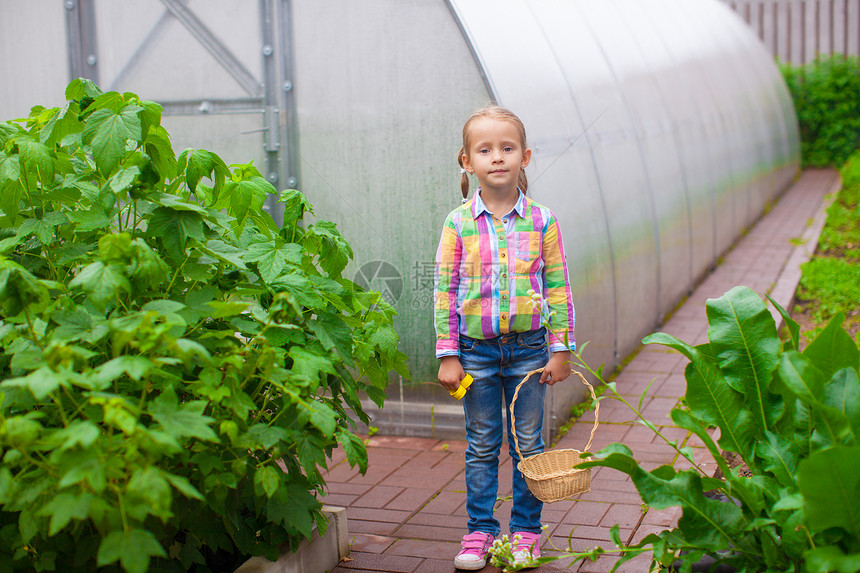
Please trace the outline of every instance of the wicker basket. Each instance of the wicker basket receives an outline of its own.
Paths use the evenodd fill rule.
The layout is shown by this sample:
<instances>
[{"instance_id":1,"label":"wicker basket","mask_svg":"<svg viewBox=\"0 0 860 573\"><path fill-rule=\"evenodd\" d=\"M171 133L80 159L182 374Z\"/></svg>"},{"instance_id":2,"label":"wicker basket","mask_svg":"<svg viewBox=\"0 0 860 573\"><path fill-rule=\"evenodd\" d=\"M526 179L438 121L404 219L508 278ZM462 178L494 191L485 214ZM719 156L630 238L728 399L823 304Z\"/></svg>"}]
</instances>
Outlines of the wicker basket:
<instances>
[{"instance_id":1,"label":"wicker basket","mask_svg":"<svg viewBox=\"0 0 860 573\"><path fill-rule=\"evenodd\" d=\"M519 448L515 423L514 406L520 389L529 379L533 375L542 371L543 367L528 373L519 384L516 389L510 405L510 417L515 447L520 460L518 468L525 478L528 488L540 500L547 503L564 500L590 491L591 477L591 468L575 469L574 467L582 461L581 454L589 450L598 425L599 406L593 388L579 371L573 371L588 388L595 403L595 419L588 442L583 451L568 449L553 450L534 455L524 459Z\"/></svg>"}]
</instances>

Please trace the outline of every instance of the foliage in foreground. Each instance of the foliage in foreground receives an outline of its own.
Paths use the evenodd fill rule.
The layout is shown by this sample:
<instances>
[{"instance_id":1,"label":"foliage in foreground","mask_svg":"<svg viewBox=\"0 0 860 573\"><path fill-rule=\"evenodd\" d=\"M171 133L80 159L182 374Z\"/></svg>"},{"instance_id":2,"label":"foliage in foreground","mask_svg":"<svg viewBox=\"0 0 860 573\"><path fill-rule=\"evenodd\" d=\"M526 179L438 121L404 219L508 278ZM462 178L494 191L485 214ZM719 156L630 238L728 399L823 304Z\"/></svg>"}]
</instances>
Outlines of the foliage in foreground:
<instances>
[{"instance_id":1,"label":"foliage in foreground","mask_svg":"<svg viewBox=\"0 0 860 573\"><path fill-rule=\"evenodd\" d=\"M860 215L860 153L855 153L841 169L842 187L827 211L827 221L822 231L817 250L811 260L801 266L802 274L797 298L811 306L813 318L823 325L839 312L847 316L846 326L850 329L860 324L860 310L857 305L860 300Z\"/></svg>"},{"instance_id":2,"label":"foliage in foreground","mask_svg":"<svg viewBox=\"0 0 860 573\"><path fill-rule=\"evenodd\" d=\"M773 571L846 572L860 570L860 435L860 381L858 377L859 351L836 317L802 353L798 351L799 326L781 311L789 327L787 340L780 340L772 316L757 294L745 287L736 287L720 298L707 301L708 343L694 347L664 333L651 334L643 342L664 344L684 354L690 361L685 372L687 382L686 407L672 410L673 423L701 438L725 477L719 480L701 473L688 449L679 450L695 467L681 472L667 465L648 472L640 467L627 447L617 443L603 450L591 465L612 467L630 475L645 503L657 510L678 505L684 510L677 529L646 537L639 546L650 546L656 560L665 566L679 558L687 565L707 554L734 567L738 571ZM743 477L727 465L720 450L740 455L753 477ZM704 492L721 492L730 502L719 502ZM708 428L719 428L719 441L714 443Z\"/></svg>"},{"instance_id":3,"label":"foliage in foreground","mask_svg":"<svg viewBox=\"0 0 860 573\"><path fill-rule=\"evenodd\" d=\"M567 555L576 559L593 558L611 551L622 555L616 567L640 553L652 553L657 566L668 567L676 563L685 572L706 555L741 572L765 572L853 573L860 570L860 387L858 372L860 353L848 334L841 328L839 315L800 353L798 325L779 308L789 327L786 340L780 340L773 317L757 294L746 287L735 287L720 298L707 301L708 343L695 347L662 332L649 335L643 342L663 344L687 356L685 406L671 410L673 424L694 434L703 442L724 477L715 479L698 468L692 450L665 439L693 467L680 471L668 465L647 471L635 461L633 452L623 444L611 444L579 467L607 466L630 475L644 503L657 510L681 506L683 513L676 528L645 537L638 545L623 545L616 525L612 534L618 548ZM739 454L752 475L747 478L726 463L723 452ZM640 413L609 383L609 393ZM655 424L642 418L642 422L663 438ZM719 430L719 441L713 442L714 427ZM601 373L588 369L600 379Z\"/></svg>"},{"instance_id":4,"label":"foliage in foreground","mask_svg":"<svg viewBox=\"0 0 860 573\"><path fill-rule=\"evenodd\" d=\"M353 417L368 421L359 401L360 391L381 405L390 368L408 376L392 323L393 311L378 294L364 291L341 276L352 250L331 222L299 225L310 206L298 191L280 192L286 216L280 229L261 206L273 189L251 164L228 167L215 153L189 148L176 159L158 105L132 94L104 93L88 81L71 82L63 108L34 108L26 121L0 123L0 465L0 562L3 570L91 571L102 566L136 573L156 564L159 571L228 570L230 565L213 561L218 554L275 556L283 542L294 548L317 527L327 526L318 497L324 485L321 471L334 447L342 446L351 464L366 468L365 444L353 433Z\"/></svg>"},{"instance_id":5,"label":"foliage in foreground","mask_svg":"<svg viewBox=\"0 0 860 573\"><path fill-rule=\"evenodd\" d=\"M860 58L838 54L817 57L815 61L803 66L781 65L781 71L792 96L800 128L802 162L804 167L841 166L860 145Z\"/></svg>"}]
</instances>

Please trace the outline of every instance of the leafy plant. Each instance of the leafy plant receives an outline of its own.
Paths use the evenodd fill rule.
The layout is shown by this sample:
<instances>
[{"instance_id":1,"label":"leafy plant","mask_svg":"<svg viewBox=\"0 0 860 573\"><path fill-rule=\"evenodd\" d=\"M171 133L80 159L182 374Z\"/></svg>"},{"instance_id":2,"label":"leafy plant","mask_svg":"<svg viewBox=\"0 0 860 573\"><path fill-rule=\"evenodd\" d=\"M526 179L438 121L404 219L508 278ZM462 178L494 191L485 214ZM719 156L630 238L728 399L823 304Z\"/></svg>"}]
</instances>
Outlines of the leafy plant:
<instances>
[{"instance_id":1,"label":"leafy plant","mask_svg":"<svg viewBox=\"0 0 860 573\"><path fill-rule=\"evenodd\" d=\"M705 555L738 571L851 572L860 570L860 405L859 355L857 347L840 325L842 316L837 316L802 352L798 351L799 326L779 308L789 327L786 340L779 339L773 318L758 295L746 287L736 287L717 299L707 301L708 342L695 347L662 332L649 335L643 342L663 344L684 354L690 361L685 372L687 382L686 407L671 410L672 422L700 438L722 472L722 479L708 475L697 466L691 450L665 440L694 467L679 471L668 464L646 472L623 443L610 445L581 467L605 466L630 475L645 504L657 510L679 505L684 511L675 529L647 536L639 544L621 548L619 564L647 550L659 565L668 566L680 559L680 571L687 571ZM752 475L747 478L726 463L724 452L738 454ZM713 427L720 431L717 442L712 439ZM612 384L608 384L610 393L620 397ZM642 421L656 431L652 422Z\"/></svg>"},{"instance_id":2,"label":"leafy plant","mask_svg":"<svg viewBox=\"0 0 860 573\"><path fill-rule=\"evenodd\" d=\"M798 308L808 308L813 319L823 325L839 312L846 316L845 327L850 331L857 332L860 325L860 313L857 303L860 298L860 225L860 153L855 153L840 170L842 178L842 187L827 211L827 219L821 235L817 251L809 261L801 266L802 274L797 295Z\"/></svg>"},{"instance_id":3,"label":"leafy plant","mask_svg":"<svg viewBox=\"0 0 860 573\"><path fill-rule=\"evenodd\" d=\"M835 54L817 57L815 61L804 66L795 67L788 64L781 66L782 73L792 96L800 127L803 166L815 166L842 165L860 145L860 58Z\"/></svg>"},{"instance_id":4,"label":"leafy plant","mask_svg":"<svg viewBox=\"0 0 860 573\"><path fill-rule=\"evenodd\" d=\"M363 392L381 406L390 369L408 376L392 323L394 311L378 293L364 291L340 275L353 252L330 221L301 225L311 206L297 190L276 194L286 210L281 227L261 207L275 190L251 164L229 166L209 150L187 149L176 158L158 104L129 93L103 93L88 80L74 80L66 89L67 104L60 108L34 107L26 120L0 123L0 466L0 558L5 570L91 571L102 565L137 573L156 563L159 571L228 570L236 555L276 555L284 542L294 549L316 524L322 531L327 526L320 502L324 484L321 471L335 446L342 445L350 463L366 471L366 446L353 432L355 418L368 422L358 397Z\"/></svg>"}]
</instances>

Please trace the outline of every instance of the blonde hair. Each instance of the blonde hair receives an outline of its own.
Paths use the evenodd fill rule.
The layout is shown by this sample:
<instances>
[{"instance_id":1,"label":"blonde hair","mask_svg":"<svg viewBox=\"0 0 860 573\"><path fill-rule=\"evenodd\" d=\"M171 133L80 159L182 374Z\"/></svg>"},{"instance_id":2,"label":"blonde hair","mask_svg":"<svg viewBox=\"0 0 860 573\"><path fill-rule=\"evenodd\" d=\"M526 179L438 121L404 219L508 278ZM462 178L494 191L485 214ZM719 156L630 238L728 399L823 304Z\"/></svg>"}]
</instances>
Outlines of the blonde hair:
<instances>
[{"instance_id":1,"label":"blonde hair","mask_svg":"<svg viewBox=\"0 0 860 573\"><path fill-rule=\"evenodd\" d=\"M469 128L474 121L481 118L487 118L508 121L514 125L520 137L520 141L523 150L528 148L525 129L524 125L518 116L511 111L498 105L493 104L476 111L468 118L463 127L462 135L463 137L463 145L459 151L457 160L462 172L460 185L464 201L468 198L468 194L470 186L468 174L463 169L463 156L469 148ZM521 166L518 177L518 186L524 194L527 192L528 184L526 175L524 170Z\"/></svg>"}]
</instances>

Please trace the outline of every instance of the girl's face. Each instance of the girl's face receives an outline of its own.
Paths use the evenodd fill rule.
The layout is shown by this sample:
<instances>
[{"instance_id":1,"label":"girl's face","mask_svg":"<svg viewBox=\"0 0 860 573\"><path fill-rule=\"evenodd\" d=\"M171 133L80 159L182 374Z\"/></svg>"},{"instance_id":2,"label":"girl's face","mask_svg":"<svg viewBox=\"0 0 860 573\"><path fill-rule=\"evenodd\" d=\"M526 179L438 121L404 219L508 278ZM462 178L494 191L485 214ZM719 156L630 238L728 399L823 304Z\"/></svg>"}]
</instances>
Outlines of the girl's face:
<instances>
[{"instance_id":1,"label":"girl's face","mask_svg":"<svg viewBox=\"0 0 860 573\"><path fill-rule=\"evenodd\" d=\"M496 192L509 193L516 190L520 170L529 164L532 149L525 149L518 128L510 121L486 117L481 117L474 120L468 128L467 147L464 151L463 160L463 167L476 175L482 189Z\"/></svg>"}]
</instances>

